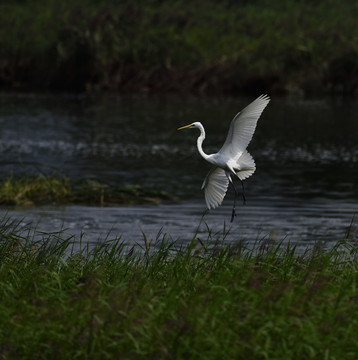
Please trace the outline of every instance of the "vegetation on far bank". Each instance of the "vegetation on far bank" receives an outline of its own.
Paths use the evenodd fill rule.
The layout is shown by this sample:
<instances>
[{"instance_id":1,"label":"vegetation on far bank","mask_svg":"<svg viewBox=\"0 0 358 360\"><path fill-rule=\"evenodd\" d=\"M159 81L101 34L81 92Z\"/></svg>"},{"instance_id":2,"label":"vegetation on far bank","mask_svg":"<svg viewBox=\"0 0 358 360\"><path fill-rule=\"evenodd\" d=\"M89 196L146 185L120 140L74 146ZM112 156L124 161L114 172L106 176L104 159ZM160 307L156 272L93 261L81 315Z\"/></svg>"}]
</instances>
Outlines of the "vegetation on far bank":
<instances>
[{"instance_id":1,"label":"vegetation on far bank","mask_svg":"<svg viewBox=\"0 0 358 360\"><path fill-rule=\"evenodd\" d=\"M30 205L55 204L67 203L97 205L103 206L107 205L130 204L155 204L164 201L174 201L176 198L168 193L160 190L145 188L138 185L112 186L88 179L76 180L70 180L67 178L60 178L48 176L41 176L37 177L26 177L18 178L10 177L0 182L0 205L19 205L23 206Z\"/></svg>"},{"instance_id":2,"label":"vegetation on far bank","mask_svg":"<svg viewBox=\"0 0 358 360\"><path fill-rule=\"evenodd\" d=\"M7 218L0 221L0 355L2 359L97 359L253 359L356 359L358 355L357 248L343 240L328 251L317 245L314 249L298 256L293 246L267 242L258 243L253 250L226 245L222 242L208 243L194 235L192 243L186 247L170 241L165 236L154 244L145 239L142 252L126 249L119 239L108 240L90 250L84 244L81 252L71 252L72 237L57 233L51 234L41 233L42 239L37 241L30 226L21 227L18 223Z\"/></svg>"},{"instance_id":3,"label":"vegetation on far bank","mask_svg":"<svg viewBox=\"0 0 358 360\"><path fill-rule=\"evenodd\" d=\"M164 1L49 0L17 1L4 0L0 5L0 86L13 88L74 90L141 91L158 91L243 92L322 93L332 92L356 94L358 85L358 39L356 35L356 20L358 16L358 4L348 0L302 1L287 0L223 1L182 0Z\"/></svg>"}]
</instances>

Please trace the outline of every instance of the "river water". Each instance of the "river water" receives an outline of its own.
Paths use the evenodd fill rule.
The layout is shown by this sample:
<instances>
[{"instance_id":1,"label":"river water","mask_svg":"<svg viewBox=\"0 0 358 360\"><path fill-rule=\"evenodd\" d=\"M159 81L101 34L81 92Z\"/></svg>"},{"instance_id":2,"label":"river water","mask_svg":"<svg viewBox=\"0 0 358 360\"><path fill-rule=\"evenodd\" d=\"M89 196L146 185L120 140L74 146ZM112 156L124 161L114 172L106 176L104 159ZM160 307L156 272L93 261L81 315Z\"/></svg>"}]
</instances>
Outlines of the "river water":
<instances>
[{"instance_id":1,"label":"river water","mask_svg":"<svg viewBox=\"0 0 358 360\"><path fill-rule=\"evenodd\" d=\"M210 166L198 154L196 148L197 131L191 130L177 132L177 127L200 120L206 128L207 138L204 143L204 150L208 153L216 152L224 142L230 121L237 112L251 102L254 98L234 97L210 97L122 95L91 96L24 94L2 93L0 97L0 175L5 178L9 174L56 174L76 178L88 177L109 183L134 184L165 190L179 196L182 200L177 203L148 206L95 207L75 206L49 206L18 208L3 208L2 212L35 224L38 230L51 232L63 229L67 234L84 234L84 240L93 243L109 237L120 237L129 244L142 241L144 232L149 239L165 236L174 240L190 241L196 231L201 240L223 238L228 242L244 241L249 242L271 238L290 240L305 248L318 240L330 243L346 236L348 228L350 240L357 240L355 213L358 208L358 103L352 99L330 98L305 100L273 98L260 119L253 139L248 148L257 163L256 173L245 182L247 205L239 205L237 217L231 225L230 220L233 195L230 190L221 208L211 211L203 217L205 205L201 184Z\"/></svg>"}]
</instances>

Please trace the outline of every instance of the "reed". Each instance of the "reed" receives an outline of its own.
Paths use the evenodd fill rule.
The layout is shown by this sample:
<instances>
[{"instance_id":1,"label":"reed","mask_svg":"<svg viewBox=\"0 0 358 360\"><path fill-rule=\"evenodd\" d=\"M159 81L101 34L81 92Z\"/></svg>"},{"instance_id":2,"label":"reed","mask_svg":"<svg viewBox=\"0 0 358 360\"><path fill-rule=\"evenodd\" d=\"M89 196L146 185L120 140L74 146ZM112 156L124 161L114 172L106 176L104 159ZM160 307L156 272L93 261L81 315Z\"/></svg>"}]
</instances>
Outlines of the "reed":
<instances>
[{"instance_id":1,"label":"reed","mask_svg":"<svg viewBox=\"0 0 358 360\"><path fill-rule=\"evenodd\" d=\"M129 248L118 238L106 240L90 249L83 238L77 239L62 233L37 233L33 227L5 217L0 223L0 356L4 359L23 358L158 359L174 358L203 359L356 359L358 353L357 248L345 240L339 241L331 250L324 250L319 245L301 255L296 254L294 245L281 242L258 242L252 247L227 245L222 241L212 243L201 239L195 234L190 244L185 245L171 239L165 234L159 234L157 240L146 239L145 245ZM80 243L80 249L75 251L74 242Z\"/></svg>"}]
</instances>

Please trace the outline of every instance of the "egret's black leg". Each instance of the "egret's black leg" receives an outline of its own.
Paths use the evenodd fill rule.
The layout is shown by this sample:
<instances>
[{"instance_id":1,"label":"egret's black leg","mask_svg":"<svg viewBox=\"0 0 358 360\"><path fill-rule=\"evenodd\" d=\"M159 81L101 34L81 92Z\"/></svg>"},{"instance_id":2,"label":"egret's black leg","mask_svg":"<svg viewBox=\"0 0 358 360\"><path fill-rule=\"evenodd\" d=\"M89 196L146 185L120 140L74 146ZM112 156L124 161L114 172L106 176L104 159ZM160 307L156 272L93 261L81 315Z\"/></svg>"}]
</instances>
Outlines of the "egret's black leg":
<instances>
[{"instance_id":1,"label":"egret's black leg","mask_svg":"<svg viewBox=\"0 0 358 360\"><path fill-rule=\"evenodd\" d=\"M229 222L233 222L233 221L236 216L236 201L238 194L238 193L232 181L229 182L231 183L235 193L234 200L234 202L232 212L231 221Z\"/></svg>"},{"instance_id":2,"label":"egret's black leg","mask_svg":"<svg viewBox=\"0 0 358 360\"><path fill-rule=\"evenodd\" d=\"M244 183L241 179L240 181L242 186L242 190L243 204L246 205L246 201L245 192Z\"/></svg>"}]
</instances>

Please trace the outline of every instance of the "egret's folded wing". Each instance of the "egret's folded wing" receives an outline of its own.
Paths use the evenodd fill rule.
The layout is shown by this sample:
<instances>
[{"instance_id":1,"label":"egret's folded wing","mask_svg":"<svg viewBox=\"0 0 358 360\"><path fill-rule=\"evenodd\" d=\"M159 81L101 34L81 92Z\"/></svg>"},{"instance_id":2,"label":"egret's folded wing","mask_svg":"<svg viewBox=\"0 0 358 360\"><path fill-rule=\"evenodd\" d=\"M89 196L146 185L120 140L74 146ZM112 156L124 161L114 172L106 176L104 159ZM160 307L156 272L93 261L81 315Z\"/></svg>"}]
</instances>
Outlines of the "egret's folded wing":
<instances>
[{"instance_id":1,"label":"egret's folded wing","mask_svg":"<svg viewBox=\"0 0 358 360\"><path fill-rule=\"evenodd\" d=\"M219 153L230 155L230 157L240 157L243 152L246 148L251 140L257 124L258 119L269 102L270 98L266 95L261 95L244 109L235 116L230 125L230 128L226 140Z\"/></svg>"},{"instance_id":2,"label":"egret's folded wing","mask_svg":"<svg viewBox=\"0 0 358 360\"><path fill-rule=\"evenodd\" d=\"M208 210L218 207L222 202L225 196L228 187L229 181L226 175L224 170L218 167L213 167L207 175L203 183L202 188L205 192L205 199Z\"/></svg>"}]
</instances>

